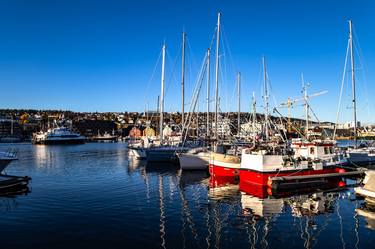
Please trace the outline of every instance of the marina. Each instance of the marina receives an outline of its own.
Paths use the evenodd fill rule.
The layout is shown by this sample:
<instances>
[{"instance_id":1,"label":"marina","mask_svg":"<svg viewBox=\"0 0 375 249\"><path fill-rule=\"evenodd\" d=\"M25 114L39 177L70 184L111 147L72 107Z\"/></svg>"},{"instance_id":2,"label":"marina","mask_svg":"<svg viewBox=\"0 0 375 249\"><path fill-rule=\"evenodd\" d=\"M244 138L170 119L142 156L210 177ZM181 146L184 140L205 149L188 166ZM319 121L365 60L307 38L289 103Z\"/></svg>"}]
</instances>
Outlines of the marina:
<instances>
[{"instance_id":1,"label":"marina","mask_svg":"<svg viewBox=\"0 0 375 249\"><path fill-rule=\"evenodd\" d=\"M375 131L373 70L375 50L373 34L375 3L365 0L359 4L353 0L320 2L290 1L253 2L197 1L86 1L76 0L75 4L69 1L21 3L0 2L0 23L3 37L0 41L0 230L3 248L184 248L253 248L348 248L361 249L373 248L375 243Z\"/></svg>"}]
</instances>

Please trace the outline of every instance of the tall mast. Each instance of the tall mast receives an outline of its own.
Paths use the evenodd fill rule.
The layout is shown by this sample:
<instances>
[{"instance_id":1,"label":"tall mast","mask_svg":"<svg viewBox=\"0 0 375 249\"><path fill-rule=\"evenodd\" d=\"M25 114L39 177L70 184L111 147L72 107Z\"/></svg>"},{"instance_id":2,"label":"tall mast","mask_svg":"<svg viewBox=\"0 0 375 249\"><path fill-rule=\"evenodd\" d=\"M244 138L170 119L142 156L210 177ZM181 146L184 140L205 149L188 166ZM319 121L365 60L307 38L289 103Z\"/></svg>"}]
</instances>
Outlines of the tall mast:
<instances>
[{"instance_id":1,"label":"tall mast","mask_svg":"<svg viewBox=\"0 0 375 249\"><path fill-rule=\"evenodd\" d=\"M255 92L253 92L252 103L252 109L253 113L252 118L252 128L253 142L255 145L255 138L256 122L256 103Z\"/></svg>"},{"instance_id":2,"label":"tall mast","mask_svg":"<svg viewBox=\"0 0 375 249\"><path fill-rule=\"evenodd\" d=\"M357 126L356 99L356 89L355 80L354 61L353 45L352 26L352 22L353 21L349 20L349 36L350 44L351 64L351 68L352 88L352 99L353 109L354 129L354 133L355 147L357 147Z\"/></svg>"},{"instance_id":3,"label":"tall mast","mask_svg":"<svg viewBox=\"0 0 375 249\"><path fill-rule=\"evenodd\" d=\"M219 71L219 55L220 35L220 24L221 14L219 11L218 15L217 28L216 46L216 50L215 73L215 138L217 141L218 137L218 95L218 91Z\"/></svg>"},{"instance_id":4,"label":"tall mast","mask_svg":"<svg viewBox=\"0 0 375 249\"><path fill-rule=\"evenodd\" d=\"M301 73L301 79L303 92L303 96L305 103L305 123L306 121L305 128L305 134L306 138L307 138L309 127L309 110L307 90L307 86L305 85L304 80L303 73Z\"/></svg>"},{"instance_id":5,"label":"tall mast","mask_svg":"<svg viewBox=\"0 0 375 249\"><path fill-rule=\"evenodd\" d=\"M199 138L199 92L198 90L197 99L197 112L196 117L197 121L196 126L197 124L196 128L197 126L196 130L197 134L197 138Z\"/></svg>"},{"instance_id":6,"label":"tall mast","mask_svg":"<svg viewBox=\"0 0 375 249\"><path fill-rule=\"evenodd\" d=\"M238 134L239 136L241 128L240 123L240 102L241 104L240 99L240 95L241 87L240 89L241 74L242 73L238 72L237 77L237 89L238 105L238 115L237 120Z\"/></svg>"},{"instance_id":7,"label":"tall mast","mask_svg":"<svg viewBox=\"0 0 375 249\"><path fill-rule=\"evenodd\" d=\"M252 109L253 113L252 122L253 128L255 128L256 118L256 103L255 92L253 92L252 95Z\"/></svg>"},{"instance_id":8,"label":"tall mast","mask_svg":"<svg viewBox=\"0 0 375 249\"><path fill-rule=\"evenodd\" d=\"M157 109L157 113L161 112L160 111L160 95L158 95L157 99L157 103L156 107Z\"/></svg>"},{"instance_id":9,"label":"tall mast","mask_svg":"<svg viewBox=\"0 0 375 249\"><path fill-rule=\"evenodd\" d=\"M268 87L267 76L267 72L265 58L263 55L262 59L263 63L264 79L264 92L265 116L265 127L266 139L268 142L269 138L268 124L269 116L269 106L268 97L269 99L268 92Z\"/></svg>"},{"instance_id":10,"label":"tall mast","mask_svg":"<svg viewBox=\"0 0 375 249\"><path fill-rule=\"evenodd\" d=\"M159 125L160 139L160 144L162 144L163 140L163 121L164 103L164 94L165 76L165 54L166 46L164 42L162 49L162 67L161 84L161 88L160 107L160 121Z\"/></svg>"},{"instance_id":11,"label":"tall mast","mask_svg":"<svg viewBox=\"0 0 375 249\"><path fill-rule=\"evenodd\" d=\"M287 105L288 111L288 125L287 130L290 134L291 130L291 110L292 102L290 97L288 97Z\"/></svg>"},{"instance_id":12,"label":"tall mast","mask_svg":"<svg viewBox=\"0 0 375 249\"><path fill-rule=\"evenodd\" d=\"M210 98L210 48L208 48L207 51L207 82L206 101L207 113L206 122L207 120L206 129L206 136L209 137L210 131L210 102L209 104Z\"/></svg>"},{"instance_id":13,"label":"tall mast","mask_svg":"<svg viewBox=\"0 0 375 249\"><path fill-rule=\"evenodd\" d=\"M182 74L181 78L182 94L182 126L184 126L185 122L184 116L185 116L184 108L185 102L185 40L186 34L184 31L182 34Z\"/></svg>"}]
</instances>

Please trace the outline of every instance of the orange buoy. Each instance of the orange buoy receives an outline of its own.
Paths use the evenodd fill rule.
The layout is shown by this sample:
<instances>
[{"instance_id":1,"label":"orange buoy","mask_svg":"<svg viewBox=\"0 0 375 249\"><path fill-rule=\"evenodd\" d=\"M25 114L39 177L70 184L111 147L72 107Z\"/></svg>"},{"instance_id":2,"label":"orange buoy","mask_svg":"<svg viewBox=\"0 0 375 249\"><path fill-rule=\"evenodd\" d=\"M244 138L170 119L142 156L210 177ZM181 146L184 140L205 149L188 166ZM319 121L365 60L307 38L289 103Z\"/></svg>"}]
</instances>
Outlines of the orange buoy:
<instances>
[{"instance_id":1,"label":"orange buoy","mask_svg":"<svg viewBox=\"0 0 375 249\"><path fill-rule=\"evenodd\" d=\"M270 196L272 196L272 189L271 188L267 188L267 194Z\"/></svg>"}]
</instances>

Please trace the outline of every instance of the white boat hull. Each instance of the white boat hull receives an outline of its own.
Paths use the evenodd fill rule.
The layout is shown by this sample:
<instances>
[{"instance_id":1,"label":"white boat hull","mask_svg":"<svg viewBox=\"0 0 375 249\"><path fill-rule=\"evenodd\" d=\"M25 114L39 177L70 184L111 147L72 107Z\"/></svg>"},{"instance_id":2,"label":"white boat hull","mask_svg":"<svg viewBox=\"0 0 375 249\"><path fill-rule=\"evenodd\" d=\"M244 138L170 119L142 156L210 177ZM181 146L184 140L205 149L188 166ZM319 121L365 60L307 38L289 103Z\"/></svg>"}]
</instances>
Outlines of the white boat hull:
<instances>
[{"instance_id":1,"label":"white boat hull","mask_svg":"<svg viewBox=\"0 0 375 249\"><path fill-rule=\"evenodd\" d=\"M207 152L199 152L201 153L194 154L190 154L188 153L184 154L180 154L178 155L180 166L182 170L206 170L209 164L209 153Z\"/></svg>"},{"instance_id":2,"label":"white boat hull","mask_svg":"<svg viewBox=\"0 0 375 249\"><path fill-rule=\"evenodd\" d=\"M147 158L146 151L145 149L141 148L129 148L129 154L134 157L138 159L145 159Z\"/></svg>"}]
</instances>

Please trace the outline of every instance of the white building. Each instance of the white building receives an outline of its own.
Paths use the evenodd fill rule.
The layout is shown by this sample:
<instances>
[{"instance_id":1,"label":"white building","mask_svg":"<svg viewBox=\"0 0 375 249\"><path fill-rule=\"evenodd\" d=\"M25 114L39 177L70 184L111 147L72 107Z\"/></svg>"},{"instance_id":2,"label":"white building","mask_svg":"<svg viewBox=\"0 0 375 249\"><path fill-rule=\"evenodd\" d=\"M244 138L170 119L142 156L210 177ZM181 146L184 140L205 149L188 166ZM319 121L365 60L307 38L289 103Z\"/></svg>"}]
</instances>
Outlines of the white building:
<instances>
[{"instance_id":1,"label":"white building","mask_svg":"<svg viewBox=\"0 0 375 249\"><path fill-rule=\"evenodd\" d=\"M222 136L227 136L231 135L230 123L231 123L229 118L224 118L218 117L218 126L217 131L219 136L224 137ZM212 124L212 130L214 131L216 128L216 124L214 121Z\"/></svg>"},{"instance_id":2,"label":"white building","mask_svg":"<svg viewBox=\"0 0 375 249\"><path fill-rule=\"evenodd\" d=\"M354 121L349 121L351 122L346 122L342 124L338 124L337 127L339 129L350 129L354 128ZM357 128L361 127L361 125L360 121L357 121Z\"/></svg>"}]
</instances>

